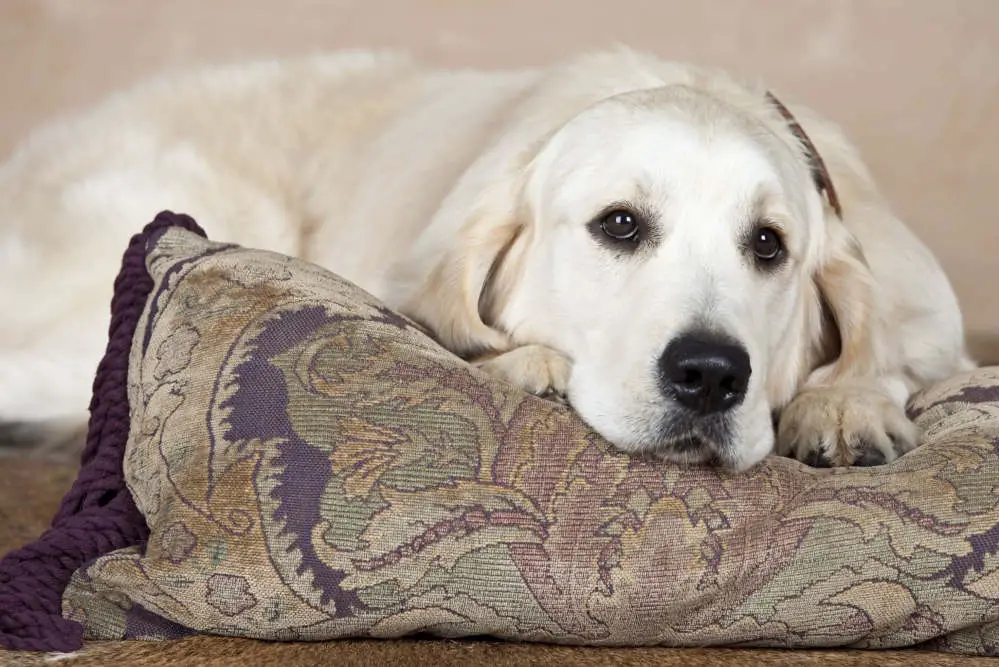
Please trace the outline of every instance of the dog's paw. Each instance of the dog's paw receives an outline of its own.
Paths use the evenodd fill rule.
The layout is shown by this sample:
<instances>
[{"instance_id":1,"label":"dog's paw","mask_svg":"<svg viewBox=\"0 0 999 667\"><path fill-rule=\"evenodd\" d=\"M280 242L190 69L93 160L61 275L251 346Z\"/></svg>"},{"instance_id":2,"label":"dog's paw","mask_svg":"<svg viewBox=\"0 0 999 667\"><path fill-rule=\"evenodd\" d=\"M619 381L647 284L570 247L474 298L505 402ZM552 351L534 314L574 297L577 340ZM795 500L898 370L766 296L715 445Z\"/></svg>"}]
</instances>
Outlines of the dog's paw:
<instances>
[{"instance_id":1,"label":"dog's paw","mask_svg":"<svg viewBox=\"0 0 999 667\"><path fill-rule=\"evenodd\" d=\"M564 400L571 367L571 363L568 358L552 349L541 345L526 345L487 359L473 360L473 364L488 374L505 381L533 394L556 400Z\"/></svg>"},{"instance_id":2,"label":"dog's paw","mask_svg":"<svg viewBox=\"0 0 999 667\"><path fill-rule=\"evenodd\" d=\"M918 429L889 397L875 390L854 386L850 387L821 387L804 390L781 412L777 432L777 454L795 458L814 467L873 466L889 463L918 445Z\"/></svg>"}]
</instances>

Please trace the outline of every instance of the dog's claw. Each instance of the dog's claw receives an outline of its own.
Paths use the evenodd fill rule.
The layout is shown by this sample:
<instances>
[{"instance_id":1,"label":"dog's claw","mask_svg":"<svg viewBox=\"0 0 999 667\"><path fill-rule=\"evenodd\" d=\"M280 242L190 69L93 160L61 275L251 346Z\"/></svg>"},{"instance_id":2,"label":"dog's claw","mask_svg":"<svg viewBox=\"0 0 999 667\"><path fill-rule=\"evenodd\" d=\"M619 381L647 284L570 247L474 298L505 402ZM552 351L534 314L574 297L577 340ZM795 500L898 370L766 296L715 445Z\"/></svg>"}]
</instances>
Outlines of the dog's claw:
<instances>
[{"instance_id":1,"label":"dog's claw","mask_svg":"<svg viewBox=\"0 0 999 667\"><path fill-rule=\"evenodd\" d=\"M864 449L861 454L853 463L854 466L859 466L868 467L884 465L887 461L885 454L875 447L871 445L867 445Z\"/></svg>"},{"instance_id":2,"label":"dog's claw","mask_svg":"<svg viewBox=\"0 0 999 667\"><path fill-rule=\"evenodd\" d=\"M820 449L814 449L804 462L811 467L816 468L829 468L833 467L831 463L824 455Z\"/></svg>"}]
</instances>

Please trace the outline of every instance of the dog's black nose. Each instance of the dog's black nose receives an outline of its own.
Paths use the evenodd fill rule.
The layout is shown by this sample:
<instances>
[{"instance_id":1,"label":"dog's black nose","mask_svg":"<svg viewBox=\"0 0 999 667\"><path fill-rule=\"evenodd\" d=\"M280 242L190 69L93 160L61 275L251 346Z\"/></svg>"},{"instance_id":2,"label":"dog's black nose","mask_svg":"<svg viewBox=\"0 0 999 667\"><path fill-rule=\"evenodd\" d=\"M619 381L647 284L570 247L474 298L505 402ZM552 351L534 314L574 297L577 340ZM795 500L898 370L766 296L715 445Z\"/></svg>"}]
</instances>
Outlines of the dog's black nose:
<instances>
[{"instance_id":1,"label":"dog's black nose","mask_svg":"<svg viewBox=\"0 0 999 667\"><path fill-rule=\"evenodd\" d=\"M715 335L703 333L693 333L678 337L669 343L659 360L659 364L664 391L684 406L700 414L706 414L728 410L739 404L744 399L751 373L751 366L748 353L741 345Z\"/></svg>"}]
</instances>

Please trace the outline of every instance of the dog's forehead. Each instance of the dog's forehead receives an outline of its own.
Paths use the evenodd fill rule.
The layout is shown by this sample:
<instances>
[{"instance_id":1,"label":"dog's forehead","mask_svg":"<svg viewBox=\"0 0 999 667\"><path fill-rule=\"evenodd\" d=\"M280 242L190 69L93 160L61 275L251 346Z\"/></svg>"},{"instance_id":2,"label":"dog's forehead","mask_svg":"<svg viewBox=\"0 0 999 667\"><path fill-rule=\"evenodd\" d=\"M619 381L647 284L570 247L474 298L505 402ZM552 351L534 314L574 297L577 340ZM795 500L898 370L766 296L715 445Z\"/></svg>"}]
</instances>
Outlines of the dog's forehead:
<instances>
[{"instance_id":1,"label":"dog's forehead","mask_svg":"<svg viewBox=\"0 0 999 667\"><path fill-rule=\"evenodd\" d=\"M656 206L677 198L708 199L718 204L743 200L761 191L780 192L787 186L781 181L782 169L774 162L780 157L737 124L723 123L666 108L630 108L624 105L604 105L592 109L564 131L552 147L551 167L567 200L582 196L587 199L630 199L641 197L646 204Z\"/></svg>"}]
</instances>

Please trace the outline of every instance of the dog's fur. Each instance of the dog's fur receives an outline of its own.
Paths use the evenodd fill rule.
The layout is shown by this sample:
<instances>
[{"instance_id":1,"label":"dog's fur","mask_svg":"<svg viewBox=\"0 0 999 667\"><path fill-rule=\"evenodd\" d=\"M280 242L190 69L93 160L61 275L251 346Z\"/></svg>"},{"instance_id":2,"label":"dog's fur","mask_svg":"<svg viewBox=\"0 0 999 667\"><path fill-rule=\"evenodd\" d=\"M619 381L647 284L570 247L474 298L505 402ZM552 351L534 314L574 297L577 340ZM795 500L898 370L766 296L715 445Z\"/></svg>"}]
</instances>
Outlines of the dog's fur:
<instances>
[{"instance_id":1,"label":"dog's fur","mask_svg":"<svg viewBox=\"0 0 999 667\"><path fill-rule=\"evenodd\" d=\"M958 302L941 268L926 247L893 215L855 151L837 128L802 106L787 105L821 156L843 207L841 220L813 181L813 157L762 87L740 83L727 75L621 49L572 59L549 68L509 72L445 71L427 68L402 56L347 53L288 62L228 67L164 77L32 136L0 170L0 420L75 428L82 421L107 326L107 304L120 253L136 228L162 208L191 213L213 238L300 256L330 268L429 327L446 347L531 392L564 394L585 420L619 447L690 462L713 461L744 470L775 450L824 466L887 462L918 444L916 429L905 417L903 404L914 391L973 365L966 354ZM695 329L734 340L748 352L753 370L744 400L722 416L693 419L660 386L658 360L668 342ZM623 205L641 216L642 241L628 245L606 239L595 224L602 212ZM778 266L760 267L745 242L763 223L782 232L786 251Z\"/></svg>"}]
</instances>

